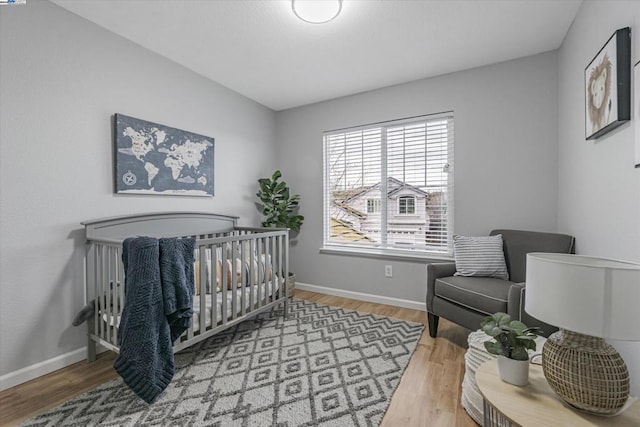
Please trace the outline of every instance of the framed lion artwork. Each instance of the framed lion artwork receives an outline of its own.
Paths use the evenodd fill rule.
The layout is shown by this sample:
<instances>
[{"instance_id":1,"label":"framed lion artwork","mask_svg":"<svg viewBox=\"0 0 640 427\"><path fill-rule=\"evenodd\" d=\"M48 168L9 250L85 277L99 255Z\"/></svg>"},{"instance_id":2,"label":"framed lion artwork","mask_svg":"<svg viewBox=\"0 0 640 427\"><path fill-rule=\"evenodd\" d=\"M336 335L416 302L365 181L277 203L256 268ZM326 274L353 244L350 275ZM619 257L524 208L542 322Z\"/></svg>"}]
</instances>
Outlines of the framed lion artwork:
<instances>
[{"instance_id":1,"label":"framed lion artwork","mask_svg":"<svg viewBox=\"0 0 640 427\"><path fill-rule=\"evenodd\" d=\"M585 136L587 140L595 139L614 129L630 119L630 91L631 69L631 37L630 28L628 27L616 31L585 69L584 79L585 83Z\"/></svg>"},{"instance_id":2,"label":"framed lion artwork","mask_svg":"<svg viewBox=\"0 0 640 427\"><path fill-rule=\"evenodd\" d=\"M634 129L635 157L635 168L640 169L640 60L634 65L634 95L633 99L634 107Z\"/></svg>"}]
</instances>

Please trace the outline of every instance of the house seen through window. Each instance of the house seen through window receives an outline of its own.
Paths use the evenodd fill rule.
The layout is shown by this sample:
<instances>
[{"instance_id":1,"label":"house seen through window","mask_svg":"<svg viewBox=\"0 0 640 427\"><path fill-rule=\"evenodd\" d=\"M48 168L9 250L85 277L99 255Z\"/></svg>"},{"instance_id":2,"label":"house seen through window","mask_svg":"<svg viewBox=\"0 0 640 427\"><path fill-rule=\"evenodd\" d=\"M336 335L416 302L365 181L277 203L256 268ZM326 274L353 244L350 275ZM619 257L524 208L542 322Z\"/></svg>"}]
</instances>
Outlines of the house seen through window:
<instances>
[{"instance_id":1,"label":"house seen through window","mask_svg":"<svg viewBox=\"0 0 640 427\"><path fill-rule=\"evenodd\" d=\"M445 113L327 132L324 135L324 247L372 248L392 251L398 249L451 255L451 242L453 210L453 113Z\"/></svg>"}]
</instances>

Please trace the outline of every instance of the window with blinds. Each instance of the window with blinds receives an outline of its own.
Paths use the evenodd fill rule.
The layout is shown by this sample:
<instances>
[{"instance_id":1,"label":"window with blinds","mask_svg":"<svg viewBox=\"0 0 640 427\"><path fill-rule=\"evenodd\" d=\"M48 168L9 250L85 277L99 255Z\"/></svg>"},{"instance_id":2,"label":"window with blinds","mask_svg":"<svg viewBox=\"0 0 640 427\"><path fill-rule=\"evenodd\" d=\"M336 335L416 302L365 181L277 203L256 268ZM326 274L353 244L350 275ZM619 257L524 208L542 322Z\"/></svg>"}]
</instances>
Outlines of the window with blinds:
<instances>
[{"instance_id":1,"label":"window with blinds","mask_svg":"<svg viewBox=\"0 0 640 427\"><path fill-rule=\"evenodd\" d=\"M453 211L453 113L446 113L328 132L324 133L324 247L340 246L346 247L420 251L427 253L452 254L451 240Z\"/></svg>"}]
</instances>

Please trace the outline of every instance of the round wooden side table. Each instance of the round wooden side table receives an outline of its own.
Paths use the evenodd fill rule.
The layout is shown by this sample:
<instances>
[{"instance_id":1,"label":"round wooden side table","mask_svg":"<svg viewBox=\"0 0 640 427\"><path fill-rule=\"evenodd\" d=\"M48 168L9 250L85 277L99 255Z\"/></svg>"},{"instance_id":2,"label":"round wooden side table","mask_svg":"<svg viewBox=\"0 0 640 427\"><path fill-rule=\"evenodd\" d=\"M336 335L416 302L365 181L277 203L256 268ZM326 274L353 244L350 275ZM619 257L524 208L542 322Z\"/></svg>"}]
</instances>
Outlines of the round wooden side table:
<instances>
[{"instance_id":1,"label":"round wooden side table","mask_svg":"<svg viewBox=\"0 0 640 427\"><path fill-rule=\"evenodd\" d=\"M481 365L476 372L476 381L484 401L484 426L520 426L524 427L555 426L599 426L636 427L640 426L640 401L636 401L633 405L620 415L609 417L596 416L575 410L565 405L549 386L543 374L541 365L530 365L529 385L521 387L515 386L502 381L497 373L497 360L489 360Z\"/></svg>"}]
</instances>

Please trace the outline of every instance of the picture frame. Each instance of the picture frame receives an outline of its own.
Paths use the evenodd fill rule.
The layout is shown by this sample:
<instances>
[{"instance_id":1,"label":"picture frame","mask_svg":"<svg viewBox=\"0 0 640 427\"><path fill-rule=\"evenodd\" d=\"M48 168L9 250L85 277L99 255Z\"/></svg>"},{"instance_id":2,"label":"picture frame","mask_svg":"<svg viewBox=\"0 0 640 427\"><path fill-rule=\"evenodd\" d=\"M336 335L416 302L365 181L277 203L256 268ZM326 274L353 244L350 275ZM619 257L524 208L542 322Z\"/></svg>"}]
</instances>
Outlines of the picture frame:
<instances>
[{"instance_id":1,"label":"picture frame","mask_svg":"<svg viewBox=\"0 0 640 427\"><path fill-rule=\"evenodd\" d=\"M634 104L634 136L635 156L635 160L634 162L635 168L640 168L640 60L634 66L634 96L633 100Z\"/></svg>"},{"instance_id":2,"label":"picture frame","mask_svg":"<svg viewBox=\"0 0 640 427\"><path fill-rule=\"evenodd\" d=\"M631 48L631 35L630 28L626 27L618 30L611 36L585 69L584 76L585 100L585 140L592 140L598 138L630 120Z\"/></svg>"},{"instance_id":3,"label":"picture frame","mask_svg":"<svg viewBox=\"0 0 640 427\"><path fill-rule=\"evenodd\" d=\"M116 113L114 119L115 194L146 194L214 197L214 138L205 136Z\"/></svg>"}]
</instances>

